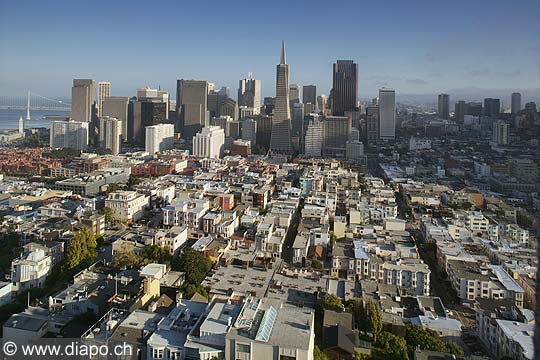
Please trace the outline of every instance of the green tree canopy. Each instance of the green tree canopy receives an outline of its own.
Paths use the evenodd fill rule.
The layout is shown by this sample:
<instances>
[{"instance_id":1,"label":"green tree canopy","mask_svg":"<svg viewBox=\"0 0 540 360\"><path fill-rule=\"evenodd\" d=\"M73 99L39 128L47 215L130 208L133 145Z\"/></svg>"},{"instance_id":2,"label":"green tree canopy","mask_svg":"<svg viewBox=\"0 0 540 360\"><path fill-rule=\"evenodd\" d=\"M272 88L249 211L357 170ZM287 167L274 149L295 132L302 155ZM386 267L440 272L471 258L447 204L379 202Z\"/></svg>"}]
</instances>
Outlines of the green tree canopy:
<instances>
[{"instance_id":1,"label":"green tree canopy","mask_svg":"<svg viewBox=\"0 0 540 360\"><path fill-rule=\"evenodd\" d=\"M373 334L374 341L376 341L377 335L381 332L382 328L382 314L379 306L374 300L370 299L368 303L366 308L368 324L369 331Z\"/></svg>"},{"instance_id":2,"label":"green tree canopy","mask_svg":"<svg viewBox=\"0 0 540 360\"><path fill-rule=\"evenodd\" d=\"M89 228L83 227L80 231L76 233L69 246L68 245L66 260L66 266L68 270L74 269L80 266L88 266L94 261L97 255L97 242L95 236Z\"/></svg>"},{"instance_id":3,"label":"green tree canopy","mask_svg":"<svg viewBox=\"0 0 540 360\"><path fill-rule=\"evenodd\" d=\"M173 259L171 265L172 269L178 271L182 271L186 273L186 282L193 284L200 284L205 278L212 267L212 261L202 253L191 248L187 248L180 256Z\"/></svg>"},{"instance_id":4,"label":"green tree canopy","mask_svg":"<svg viewBox=\"0 0 540 360\"><path fill-rule=\"evenodd\" d=\"M404 338L385 331L383 331L378 334L376 343L374 344L374 348L372 348L372 358L375 360L408 360L409 358L408 353L407 344Z\"/></svg>"},{"instance_id":5,"label":"green tree canopy","mask_svg":"<svg viewBox=\"0 0 540 360\"><path fill-rule=\"evenodd\" d=\"M343 311L343 306L342 302L340 298L333 294L327 294L326 293L325 298L324 308L329 310L333 310L334 311L339 312Z\"/></svg>"},{"instance_id":6,"label":"green tree canopy","mask_svg":"<svg viewBox=\"0 0 540 360\"><path fill-rule=\"evenodd\" d=\"M452 353L458 355L462 355L463 351L456 343L445 343L435 331L416 325L408 324L406 328L406 336L405 338L409 349L409 353L412 353L418 347L423 350L427 350L434 351Z\"/></svg>"},{"instance_id":7,"label":"green tree canopy","mask_svg":"<svg viewBox=\"0 0 540 360\"><path fill-rule=\"evenodd\" d=\"M142 263L142 258L137 254L133 251L133 247L127 244L123 244L115 253L113 259L113 265L118 268L131 268L140 266Z\"/></svg>"}]
</instances>

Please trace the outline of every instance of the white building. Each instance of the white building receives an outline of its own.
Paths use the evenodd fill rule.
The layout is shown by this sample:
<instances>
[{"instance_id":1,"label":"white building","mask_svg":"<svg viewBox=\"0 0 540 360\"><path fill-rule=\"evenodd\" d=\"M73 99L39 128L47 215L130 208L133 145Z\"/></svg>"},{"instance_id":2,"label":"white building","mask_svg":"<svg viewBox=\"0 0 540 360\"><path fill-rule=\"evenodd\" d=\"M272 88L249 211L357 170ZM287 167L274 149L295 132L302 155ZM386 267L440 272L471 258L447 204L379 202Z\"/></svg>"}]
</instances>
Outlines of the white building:
<instances>
[{"instance_id":1,"label":"white building","mask_svg":"<svg viewBox=\"0 0 540 360\"><path fill-rule=\"evenodd\" d=\"M363 142L356 140L352 140L354 141L347 141L346 146L346 159L352 161L358 161L362 159L364 155L364 147Z\"/></svg>"},{"instance_id":2,"label":"white building","mask_svg":"<svg viewBox=\"0 0 540 360\"><path fill-rule=\"evenodd\" d=\"M112 209L115 219L125 222L134 222L142 217L144 208L148 205L149 200L147 196L138 193L134 191L116 191L109 194L105 202L105 207Z\"/></svg>"},{"instance_id":3,"label":"white building","mask_svg":"<svg viewBox=\"0 0 540 360\"><path fill-rule=\"evenodd\" d=\"M496 145L508 145L509 141L509 135L508 133L509 129L509 125L503 121L499 121L493 125L493 144Z\"/></svg>"},{"instance_id":4,"label":"white building","mask_svg":"<svg viewBox=\"0 0 540 360\"><path fill-rule=\"evenodd\" d=\"M225 140L225 133L223 129L217 126L207 126L202 129L201 132L197 133L193 138L193 155L204 158L219 158L222 154L224 146Z\"/></svg>"},{"instance_id":5,"label":"white building","mask_svg":"<svg viewBox=\"0 0 540 360\"><path fill-rule=\"evenodd\" d=\"M383 88L379 90L379 135L380 139L395 139L396 117L395 94L395 90L393 89Z\"/></svg>"},{"instance_id":6,"label":"white building","mask_svg":"<svg viewBox=\"0 0 540 360\"><path fill-rule=\"evenodd\" d=\"M192 230L199 229L201 225L203 216L209 211L209 201L205 199L173 199L170 205L163 208L163 223L167 226L186 226Z\"/></svg>"},{"instance_id":7,"label":"white building","mask_svg":"<svg viewBox=\"0 0 540 360\"><path fill-rule=\"evenodd\" d=\"M431 140L427 139L420 139L413 137L411 137L409 141L409 149L410 151L421 150L426 150L431 149Z\"/></svg>"},{"instance_id":8,"label":"white building","mask_svg":"<svg viewBox=\"0 0 540 360\"><path fill-rule=\"evenodd\" d=\"M309 122L305 135L304 154L310 157L321 157L323 137L323 129L322 122L315 118Z\"/></svg>"},{"instance_id":9,"label":"white building","mask_svg":"<svg viewBox=\"0 0 540 360\"><path fill-rule=\"evenodd\" d=\"M105 149L110 150L113 155L118 155L120 151L121 140L122 132L122 123L119 119L111 117L106 116L104 117L100 117L99 126L99 134L100 146Z\"/></svg>"},{"instance_id":10,"label":"white building","mask_svg":"<svg viewBox=\"0 0 540 360\"><path fill-rule=\"evenodd\" d=\"M157 124L159 125L147 126L146 129L145 151L152 155L165 150L169 150L174 148L174 124Z\"/></svg>"},{"instance_id":11,"label":"white building","mask_svg":"<svg viewBox=\"0 0 540 360\"><path fill-rule=\"evenodd\" d=\"M86 150L88 144L89 126L88 122L70 120L68 121L51 121L50 136L50 146L53 148L69 148L81 150Z\"/></svg>"},{"instance_id":12,"label":"white building","mask_svg":"<svg viewBox=\"0 0 540 360\"><path fill-rule=\"evenodd\" d=\"M98 82L98 117L104 116L103 115L103 102L105 97L109 97L110 95L110 82Z\"/></svg>"},{"instance_id":13,"label":"white building","mask_svg":"<svg viewBox=\"0 0 540 360\"><path fill-rule=\"evenodd\" d=\"M45 252L41 249L36 249L12 261L11 268L11 274L12 290L16 293L32 288L39 288L43 287L46 278L52 268L52 257L45 254Z\"/></svg>"}]
</instances>

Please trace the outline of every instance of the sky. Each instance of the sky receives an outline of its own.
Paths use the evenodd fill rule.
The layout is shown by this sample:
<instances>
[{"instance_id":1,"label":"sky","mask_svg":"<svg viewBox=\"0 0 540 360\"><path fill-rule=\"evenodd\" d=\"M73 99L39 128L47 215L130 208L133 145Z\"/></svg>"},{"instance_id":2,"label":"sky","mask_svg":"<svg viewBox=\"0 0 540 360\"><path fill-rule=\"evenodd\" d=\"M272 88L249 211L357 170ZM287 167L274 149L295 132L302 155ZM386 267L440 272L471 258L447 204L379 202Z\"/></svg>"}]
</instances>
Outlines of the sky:
<instances>
[{"instance_id":1,"label":"sky","mask_svg":"<svg viewBox=\"0 0 540 360\"><path fill-rule=\"evenodd\" d=\"M275 65L279 62L281 39L286 40L287 60L290 66L290 83L315 84L319 94L328 94L332 84L332 64L338 59L351 59L359 64L359 92L361 97L375 97L381 86L394 87L397 94L427 94L476 89L537 91L540 86L540 0L440 0L328 1L270 0L262 1L136 1L110 0L106 1L0 0L0 95L23 95L28 91L51 97L70 96L72 78L89 78L111 82L111 95L133 96L141 86L160 87L176 94L176 78L207 80L219 86L229 86L235 98L239 80L252 71L254 78L262 80L263 96L275 95Z\"/></svg>"}]
</instances>

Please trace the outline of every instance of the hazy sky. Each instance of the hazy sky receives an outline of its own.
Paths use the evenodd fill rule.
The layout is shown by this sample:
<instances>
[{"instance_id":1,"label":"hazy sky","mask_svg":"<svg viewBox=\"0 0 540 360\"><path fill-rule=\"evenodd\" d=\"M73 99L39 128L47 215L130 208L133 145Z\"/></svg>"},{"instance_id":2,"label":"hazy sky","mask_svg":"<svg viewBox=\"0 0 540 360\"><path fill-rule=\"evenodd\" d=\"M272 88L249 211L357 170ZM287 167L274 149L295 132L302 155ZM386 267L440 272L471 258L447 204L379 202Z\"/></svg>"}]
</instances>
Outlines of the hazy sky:
<instances>
[{"instance_id":1,"label":"hazy sky","mask_svg":"<svg viewBox=\"0 0 540 360\"><path fill-rule=\"evenodd\" d=\"M250 71L262 81L263 95L273 95L275 91L275 66L279 61L281 38L286 41L291 83L315 84L319 93L328 94L331 84L332 63L337 59L354 59L359 65L359 91L361 96L374 96L380 86L394 87L399 93L424 94L473 87L491 89L517 89L538 88L540 83L540 0L451 0L317 1L279 0L253 1L156 1L0 0L0 95L22 95L28 90L47 96L70 96L72 77L92 78L98 81L111 81L111 95L135 95L136 88L146 86L161 87L175 93L176 78L204 79L222 86L229 86L235 98L238 81Z\"/></svg>"}]
</instances>

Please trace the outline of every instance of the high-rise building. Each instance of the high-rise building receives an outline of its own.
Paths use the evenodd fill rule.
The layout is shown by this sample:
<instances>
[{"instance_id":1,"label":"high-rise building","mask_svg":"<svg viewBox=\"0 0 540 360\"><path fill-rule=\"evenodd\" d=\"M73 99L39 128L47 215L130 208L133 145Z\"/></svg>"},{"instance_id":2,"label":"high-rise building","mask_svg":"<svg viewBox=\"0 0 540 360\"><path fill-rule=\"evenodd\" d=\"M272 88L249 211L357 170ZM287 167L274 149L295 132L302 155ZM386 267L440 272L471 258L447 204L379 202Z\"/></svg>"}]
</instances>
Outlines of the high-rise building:
<instances>
[{"instance_id":1,"label":"high-rise building","mask_svg":"<svg viewBox=\"0 0 540 360\"><path fill-rule=\"evenodd\" d=\"M314 85L304 85L303 88L303 95L302 99L304 104L310 103L312 104L316 104L317 99L316 90L316 86Z\"/></svg>"},{"instance_id":2,"label":"high-rise building","mask_svg":"<svg viewBox=\"0 0 540 360\"><path fill-rule=\"evenodd\" d=\"M351 140L346 142L346 159L349 161L357 163L361 161L364 156L364 143L358 140Z\"/></svg>"},{"instance_id":3,"label":"high-rise building","mask_svg":"<svg viewBox=\"0 0 540 360\"><path fill-rule=\"evenodd\" d=\"M128 120L128 107L129 99L128 97L114 96L113 97L109 96L104 98L102 102L102 116L106 116L118 119L121 123L121 135L123 140L127 142L128 136Z\"/></svg>"},{"instance_id":4,"label":"high-rise building","mask_svg":"<svg viewBox=\"0 0 540 360\"><path fill-rule=\"evenodd\" d=\"M502 121L497 121L493 126L493 140L494 144L499 145L508 145L509 141L508 134L509 125L506 122Z\"/></svg>"},{"instance_id":5,"label":"high-rise building","mask_svg":"<svg viewBox=\"0 0 540 360\"><path fill-rule=\"evenodd\" d=\"M247 118L241 121L241 138L244 140L250 141L252 148L254 148L256 144L257 136L257 123L254 119L248 118Z\"/></svg>"},{"instance_id":6,"label":"high-rise building","mask_svg":"<svg viewBox=\"0 0 540 360\"><path fill-rule=\"evenodd\" d=\"M333 66L333 78L332 101L332 114L336 116L344 116L346 111L354 111L357 109L358 93L358 65L351 60L338 60Z\"/></svg>"},{"instance_id":7,"label":"high-rise building","mask_svg":"<svg viewBox=\"0 0 540 360\"><path fill-rule=\"evenodd\" d=\"M327 107L327 99L325 95L323 94L317 97L317 107L321 113L325 114Z\"/></svg>"},{"instance_id":8,"label":"high-rise building","mask_svg":"<svg viewBox=\"0 0 540 360\"><path fill-rule=\"evenodd\" d=\"M74 79L72 88L71 111L71 118L76 121L87 122L92 122L92 109L95 103L95 81L90 79Z\"/></svg>"},{"instance_id":9,"label":"high-rise building","mask_svg":"<svg viewBox=\"0 0 540 360\"><path fill-rule=\"evenodd\" d=\"M217 126L221 127L224 131L225 133L225 137L230 137L230 126L233 121L233 118L225 115L225 116L216 117L212 118L210 122L212 126Z\"/></svg>"},{"instance_id":10,"label":"high-rise building","mask_svg":"<svg viewBox=\"0 0 540 360\"><path fill-rule=\"evenodd\" d=\"M465 101L461 100L455 103L455 121L459 123L463 123L464 121L464 117L466 113L467 109L467 105L466 105Z\"/></svg>"},{"instance_id":11,"label":"high-rise building","mask_svg":"<svg viewBox=\"0 0 540 360\"><path fill-rule=\"evenodd\" d=\"M70 148L80 150L86 150L88 144L89 126L89 122L70 120L68 121L51 121L50 126L50 146L53 148Z\"/></svg>"},{"instance_id":12,"label":"high-rise building","mask_svg":"<svg viewBox=\"0 0 540 360\"><path fill-rule=\"evenodd\" d=\"M486 116L493 117L497 117L500 113L500 99L490 98L485 98L484 101L484 115Z\"/></svg>"},{"instance_id":13,"label":"high-rise building","mask_svg":"<svg viewBox=\"0 0 540 360\"><path fill-rule=\"evenodd\" d=\"M272 115L275 107L275 97L265 97L263 101L264 115Z\"/></svg>"},{"instance_id":14,"label":"high-rise building","mask_svg":"<svg viewBox=\"0 0 540 360\"><path fill-rule=\"evenodd\" d=\"M238 96L238 106L245 106L253 109L253 114L256 115L260 114L261 100L261 81L252 78L252 74L250 71L247 78L239 81Z\"/></svg>"},{"instance_id":15,"label":"high-rise building","mask_svg":"<svg viewBox=\"0 0 540 360\"><path fill-rule=\"evenodd\" d=\"M379 139L395 139L396 123L395 89L383 88L379 90Z\"/></svg>"},{"instance_id":16,"label":"high-rise building","mask_svg":"<svg viewBox=\"0 0 540 360\"><path fill-rule=\"evenodd\" d=\"M200 132L195 135L193 139L193 155L203 158L218 158L222 155L224 147L225 141L225 134L224 130L220 127L216 126L208 126L203 128Z\"/></svg>"},{"instance_id":17,"label":"high-rise building","mask_svg":"<svg viewBox=\"0 0 540 360\"><path fill-rule=\"evenodd\" d=\"M304 154L309 157L321 157L323 144L323 122L320 120L318 115L316 115L310 119L307 126L305 134L304 147Z\"/></svg>"},{"instance_id":18,"label":"high-rise building","mask_svg":"<svg viewBox=\"0 0 540 360\"><path fill-rule=\"evenodd\" d=\"M259 148L267 150L270 149L271 136L273 124L272 117L267 115L260 115L253 118L257 123L256 127L257 131L256 136L256 144Z\"/></svg>"},{"instance_id":19,"label":"high-rise building","mask_svg":"<svg viewBox=\"0 0 540 360\"><path fill-rule=\"evenodd\" d=\"M270 151L275 153L288 154L292 154L291 131L291 122L289 98L289 68L286 63L285 50L285 43L283 40L282 45L280 62L277 66L276 79L276 91L275 106L272 118L272 128L270 146Z\"/></svg>"},{"instance_id":20,"label":"high-rise building","mask_svg":"<svg viewBox=\"0 0 540 360\"><path fill-rule=\"evenodd\" d=\"M466 107L466 111L465 115L477 116L481 116L483 112L483 106L481 102L469 102Z\"/></svg>"},{"instance_id":21,"label":"high-rise building","mask_svg":"<svg viewBox=\"0 0 540 360\"><path fill-rule=\"evenodd\" d=\"M147 126L145 129L145 151L152 155L158 152L173 149L174 147L174 124L157 124L159 125Z\"/></svg>"},{"instance_id":22,"label":"high-rise building","mask_svg":"<svg viewBox=\"0 0 540 360\"><path fill-rule=\"evenodd\" d=\"M336 157L345 157L346 147L346 143L349 139L352 128L352 121L350 117L344 116L324 116L323 121L324 126L323 133L323 153L325 156Z\"/></svg>"},{"instance_id":23,"label":"high-rise building","mask_svg":"<svg viewBox=\"0 0 540 360\"><path fill-rule=\"evenodd\" d=\"M442 119L448 120L449 118L449 95L447 94L439 94L438 97L438 116Z\"/></svg>"},{"instance_id":24,"label":"high-rise building","mask_svg":"<svg viewBox=\"0 0 540 360\"><path fill-rule=\"evenodd\" d=\"M128 118L128 137L129 141L138 146L144 146L145 140L145 128L148 126L156 125L164 123L169 123L167 111L168 101L164 102L163 96L153 97L148 97L144 96L148 92L138 92L138 95L142 95L129 105L133 108L129 111L130 115Z\"/></svg>"},{"instance_id":25,"label":"high-rise building","mask_svg":"<svg viewBox=\"0 0 540 360\"><path fill-rule=\"evenodd\" d=\"M103 101L105 97L109 97L110 95L110 82L98 82L98 104L97 111L98 117L104 116L103 115L102 111L103 107Z\"/></svg>"},{"instance_id":26,"label":"high-rise building","mask_svg":"<svg viewBox=\"0 0 540 360\"><path fill-rule=\"evenodd\" d=\"M367 143L371 146L377 143L379 139L379 107L376 105L371 105L366 107L366 137Z\"/></svg>"},{"instance_id":27,"label":"high-rise building","mask_svg":"<svg viewBox=\"0 0 540 360\"><path fill-rule=\"evenodd\" d=\"M289 87L289 98L291 106L291 109L293 105L292 104L301 102L300 101L300 85L298 84L290 84Z\"/></svg>"},{"instance_id":28,"label":"high-rise building","mask_svg":"<svg viewBox=\"0 0 540 360\"><path fill-rule=\"evenodd\" d=\"M511 113L513 114L517 114L521 109L521 94L518 92L513 92L511 96Z\"/></svg>"},{"instance_id":29,"label":"high-rise building","mask_svg":"<svg viewBox=\"0 0 540 360\"><path fill-rule=\"evenodd\" d=\"M176 113L179 115L179 128L182 138L189 140L207 124L208 118L207 112L208 108L207 104L208 98L208 85L207 81L187 80L181 79L177 81L177 99L176 103L177 109Z\"/></svg>"},{"instance_id":30,"label":"high-rise building","mask_svg":"<svg viewBox=\"0 0 540 360\"><path fill-rule=\"evenodd\" d=\"M99 139L100 147L107 150L111 150L111 154L116 155L120 153L121 144L122 140L121 136L122 132L122 121L116 118L108 116L103 116L99 118Z\"/></svg>"},{"instance_id":31,"label":"high-rise building","mask_svg":"<svg viewBox=\"0 0 540 360\"><path fill-rule=\"evenodd\" d=\"M231 99L233 98L226 97L220 101L218 114L220 115L218 116L229 116L235 121L237 120L239 111L238 110L238 106L235 100Z\"/></svg>"}]
</instances>

